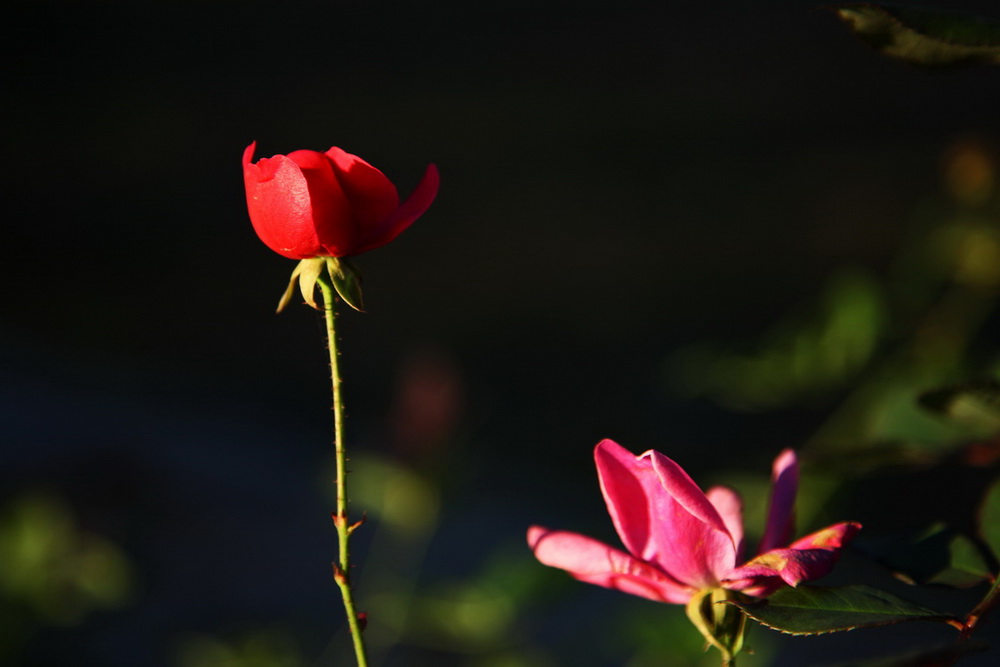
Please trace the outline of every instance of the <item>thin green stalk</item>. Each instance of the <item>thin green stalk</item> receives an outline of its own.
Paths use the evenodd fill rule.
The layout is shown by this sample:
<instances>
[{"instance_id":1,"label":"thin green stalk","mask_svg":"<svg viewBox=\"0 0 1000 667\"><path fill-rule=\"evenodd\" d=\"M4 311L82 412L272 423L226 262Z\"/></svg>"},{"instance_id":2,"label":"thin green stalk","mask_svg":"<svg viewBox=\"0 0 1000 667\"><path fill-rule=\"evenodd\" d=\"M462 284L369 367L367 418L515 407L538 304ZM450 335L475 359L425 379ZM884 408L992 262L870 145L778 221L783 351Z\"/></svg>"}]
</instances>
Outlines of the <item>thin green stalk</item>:
<instances>
[{"instance_id":1,"label":"thin green stalk","mask_svg":"<svg viewBox=\"0 0 1000 667\"><path fill-rule=\"evenodd\" d=\"M993 583L990 589L986 595L968 615L961 630L961 639L970 639L979 621L1000 602L1000 576Z\"/></svg>"},{"instance_id":2,"label":"thin green stalk","mask_svg":"<svg viewBox=\"0 0 1000 667\"><path fill-rule=\"evenodd\" d=\"M358 667L367 667L367 656L360 622L355 608L350 580L349 538L357 524L351 525L348 519L347 507L348 503L347 489L346 450L344 442L344 418L335 323L336 317L334 288L325 275L321 275L317 282L322 290L331 370L335 435L336 477L336 496L337 508L334 520L338 535L339 553L338 561L334 566L334 578L341 592L353 642Z\"/></svg>"}]
</instances>

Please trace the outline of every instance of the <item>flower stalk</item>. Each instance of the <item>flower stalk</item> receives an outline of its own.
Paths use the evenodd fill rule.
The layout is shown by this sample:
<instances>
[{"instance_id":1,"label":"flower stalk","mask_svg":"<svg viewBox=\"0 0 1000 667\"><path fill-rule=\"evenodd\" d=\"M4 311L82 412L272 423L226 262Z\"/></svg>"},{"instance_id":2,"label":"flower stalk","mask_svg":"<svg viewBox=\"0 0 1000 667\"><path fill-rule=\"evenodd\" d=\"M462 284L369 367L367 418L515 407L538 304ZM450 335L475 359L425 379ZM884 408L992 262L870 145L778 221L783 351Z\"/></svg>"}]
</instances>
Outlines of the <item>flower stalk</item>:
<instances>
[{"instance_id":1,"label":"flower stalk","mask_svg":"<svg viewBox=\"0 0 1000 667\"><path fill-rule=\"evenodd\" d=\"M338 536L338 560L334 564L334 578L341 592L352 638L358 667L367 667L367 657L362 624L356 611L350 577L351 569L349 543L350 535L361 523L351 524L348 517L346 450L344 434L344 416L336 332L336 297L333 285L326 272L321 271L317 281L322 293L330 360L334 418L336 471L336 511L332 517Z\"/></svg>"}]
</instances>

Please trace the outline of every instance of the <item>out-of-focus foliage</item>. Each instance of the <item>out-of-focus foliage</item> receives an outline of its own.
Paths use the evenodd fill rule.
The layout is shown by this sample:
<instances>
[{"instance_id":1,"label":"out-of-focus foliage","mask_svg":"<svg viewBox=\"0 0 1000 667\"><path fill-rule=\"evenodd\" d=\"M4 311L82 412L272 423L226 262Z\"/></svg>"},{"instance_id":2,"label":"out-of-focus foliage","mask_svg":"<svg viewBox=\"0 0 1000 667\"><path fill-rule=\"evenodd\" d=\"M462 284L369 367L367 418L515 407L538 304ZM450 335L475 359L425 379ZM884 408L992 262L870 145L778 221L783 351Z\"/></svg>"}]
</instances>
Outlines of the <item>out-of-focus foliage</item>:
<instances>
[{"instance_id":1,"label":"out-of-focus foliage","mask_svg":"<svg viewBox=\"0 0 1000 667\"><path fill-rule=\"evenodd\" d=\"M294 641L288 633L274 630L264 630L247 633L232 641L206 636L192 636L180 642L174 664L178 667L299 667L306 664L295 645Z\"/></svg>"},{"instance_id":2,"label":"out-of-focus foliage","mask_svg":"<svg viewBox=\"0 0 1000 667\"><path fill-rule=\"evenodd\" d=\"M968 537L941 523L936 523L928 528L900 533L874 536L861 535L855 542L855 547L887 568L899 579L911 584L941 584L956 587L967 587L976 585L992 577L988 565L974 542Z\"/></svg>"},{"instance_id":3,"label":"out-of-focus foliage","mask_svg":"<svg viewBox=\"0 0 1000 667\"><path fill-rule=\"evenodd\" d=\"M797 311L775 326L756 350L748 353L727 352L718 345L695 345L680 351L668 360L668 371L676 388L688 396L706 395L733 409L758 410L773 408L815 397L838 387L855 376L869 360L884 329L882 296L879 285L863 272L855 270L838 273L830 281L820 303L809 316Z\"/></svg>"},{"instance_id":4,"label":"out-of-focus foliage","mask_svg":"<svg viewBox=\"0 0 1000 667\"><path fill-rule=\"evenodd\" d=\"M979 522L981 537L989 547L995 560L1000 562L1000 480L997 480L989 489L981 507L979 517Z\"/></svg>"},{"instance_id":5,"label":"out-of-focus foliage","mask_svg":"<svg viewBox=\"0 0 1000 667\"><path fill-rule=\"evenodd\" d=\"M807 460L813 461L811 478L802 478L803 509L846 501L860 485L870 494L863 512L908 529L894 533L862 531L855 546L904 582L915 585L915 598L934 597L934 590L965 588L969 596L986 594L956 617L866 586L789 589L743 607L752 618L769 627L792 634L815 634L922 619L944 621L962 633L955 642L932 649L928 655L960 656L983 647L969 640L980 618L996 605L1000 492L995 482L981 505L979 521L974 525L967 520L978 504L969 498L969 491L984 487L989 470L1000 460L1000 348L988 335L1000 293L1000 206L993 155L977 141L961 141L944 153L942 193L923 198L914 208L909 238L882 275L835 273L808 317L798 311L774 327L753 352L736 353L718 344L697 344L668 358L671 384L690 396L706 396L731 409L762 411L806 405L824 418L804 448ZM922 474L910 489L927 494L909 506L897 502L902 489L895 485L914 473ZM869 504L896 495L891 510ZM957 478L969 481L967 490L950 487ZM902 653L884 664L909 664ZM760 495L761 479L749 491Z\"/></svg>"},{"instance_id":6,"label":"out-of-focus foliage","mask_svg":"<svg viewBox=\"0 0 1000 667\"><path fill-rule=\"evenodd\" d=\"M986 19L932 9L868 3L858 3L835 8L838 15L862 41L885 55L918 65L936 66L981 63L1000 63L1000 24Z\"/></svg>"},{"instance_id":7,"label":"out-of-focus foliage","mask_svg":"<svg viewBox=\"0 0 1000 667\"><path fill-rule=\"evenodd\" d=\"M706 396L731 409L759 411L805 404L815 408L830 407L835 398L839 403L808 445L819 453L863 449L867 464L859 457L849 461L854 470L889 460L916 461L932 459L960 444L987 440L1000 431L993 415L994 394L986 389L1000 378L1000 350L978 337L1000 296L1000 198L997 193L995 160L986 148L973 141L962 141L946 151L942 183L945 196L930 197L915 209L911 236L883 278L856 271L835 273L809 318L797 312L777 324L750 353L736 353L719 344L695 344L670 356L667 366L670 385L686 396Z\"/></svg>"},{"instance_id":8,"label":"out-of-focus foliage","mask_svg":"<svg viewBox=\"0 0 1000 667\"><path fill-rule=\"evenodd\" d=\"M921 404L930 409L948 417L965 422L982 429L984 433L1000 433L1000 382L994 379L987 379L957 385L927 392L920 397Z\"/></svg>"},{"instance_id":9,"label":"out-of-focus foliage","mask_svg":"<svg viewBox=\"0 0 1000 667\"><path fill-rule=\"evenodd\" d=\"M675 607L658 607L642 602L629 606L621 612L610 629L610 635L616 638L616 649L619 655L629 656L628 662L622 661L626 667L661 667L665 665L689 665L693 667L717 667L719 663L719 653L708 651L704 639L693 630L685 614ZM739 656L738 664L750 667L772 664L774 634L748 629L745 651Z\"/></svg>"},{"instance_id":10,"label":"out-of-focus foliage","mask_svg":"<svg viewBox=\"0 0 1000 667\"><path fill-rule=\"evenodd\" d=\"M352 455L351 502L367 514L358 534L370 540L369 549L355 581L362 609L371 609L365 631L371 664L394 660L394 655L460 655L463 664L473 667L552 667L560 663L529 639L521 618L530 601L545 596L546 573L532 557L521 538L497 544L479 543L476 551L492 550L491 556L464 572L427 580L421 578L432 541L440 528L444 489L443 454L457 443L465 391L463 379L449 358L427 351L410 356L402 365L390 418L392 457L368 453ZM334 655L331 664L350 663L350 656ZM332 644L342 648L350 644L345 635Z\"/></svg>"},{"instance_id":11,"label":"out-of-focus foliage","mask_svg":"<svg viewBox=\"0 0 1000 667\"><path fill-rule=\"evenodd\" d=\"M79 624L91 613L120 607L128 602L133 592L133 571L127 557L115 544L78 526L68 506L54 496L42 493L26 493L11 500L0 511L0 594L0 663L17 664L19 654L39 629L45 626L71 626Z\"/></svg>"},{"instance_id":12,"label":"out-of-focus foliage","mask_svg":"<svg viewBox=\"0 0 1000 667\"><path fill-rule=\"evenodd\" d=\"M888 657L865 660L853 660L849 663L849 667L905 667L943 665L950 665L965 655L980 652L987 650L988 646L985 642L970 641L948 643L929 647L925 647ZM848 667L848 663L839 663L835 667Z\"/></svg>"},{"instance_id":13,"label":"out-of-focus foliage","mask_svg":"<svg viewBox=\"0 0 1000 667\"><path fill-rule=\"evenodd\" d=\"M127 558L119 548L110 542L77 526L68 507L53 496L33 494L19 497L4 508L0 524L0 583L6 603L24 605L44 624L76 624L93 611L118 607L127 601L132 590L132 572Z\"/></svg>"},{"instance_id":14,"label":"out-of-focus foliage","mask_svg":"<svg viewBox=\"0 0 1000 667\"><path fill-rule=\"evenodd\" d=\"M472 575L417 584L427 548L439 524L440 491L434 479L390 458L355 457L357 473L352 477L354 503L367 509L369 520L362 529L373 531L371 552L358 585L367 603L379 613L370 615L366 635L371 655L378 660L400 645L467 655L470 665L553 665L542 653L528 645L518 629L518 614L523 605L538 593L545 574L522 545L499 546L492 557Z\"/></svg>"}]
</instances>

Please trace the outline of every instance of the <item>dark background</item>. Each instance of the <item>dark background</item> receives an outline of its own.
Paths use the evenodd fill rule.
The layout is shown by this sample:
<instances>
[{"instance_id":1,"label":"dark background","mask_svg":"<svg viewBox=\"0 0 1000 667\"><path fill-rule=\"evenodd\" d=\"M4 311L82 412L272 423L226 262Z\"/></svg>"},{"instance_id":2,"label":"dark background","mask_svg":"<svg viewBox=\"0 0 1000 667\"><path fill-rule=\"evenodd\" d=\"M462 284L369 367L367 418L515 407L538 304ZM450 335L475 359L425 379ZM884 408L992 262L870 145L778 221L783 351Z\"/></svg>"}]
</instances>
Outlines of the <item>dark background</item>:
<instances>
[{"instance_id":1,"label":"dark background","mask_svg":"<svg viewBox=\"0 0 1000 667\"><path fill-rule=\"evenodd\" d=\"M357 539L356 562L365 567L371 542L389 534L383 555L429 610L485 603L469 629L499 623L483 583L540 579L523 598L512 595L495 638L446 641L454 623L423 631L412 620L385 664L554 665L657 664L614 630L643 613L649 636L668 626L691 644L682 611L578 585L531 562L522 531L535 521L613 539L592 471L591 447L610 436L636 452L655 446L701 478L722 468L763 476L780 448L802 444L823 420L828 406L744 415L672 394L662 376L667 353L694 340L751 338L790 308L811 301L837 267L854 264L881 276L906 238L915 205L941 188L941 158L957 140L995 147L1000 132L997 69L921 70L882 58L859 43L831 13L810 2L289 2L15 2L6 10L3 103L4 292L0 330L0 496L9 517L25 498L43 498L83 534L108 542L125 563L123 594L107 605L78 602L78 614L49 613L23 601L5 606L4 650L24 665L347 665L338 594L328 570L333 554L329 401L321 320L305 306L272 314L294 263L266 250L247 220L239 163L243 147L257 139L259 156L340 145L382 169L406 196L430 161L442 170L442 190L430 211L394 243L361 257L369 314L343 313L341 326L350 444L358 465L390 465L414 474L440 506L407 540L394 538L377 511ZM803 664L796 649L833 661L847 640L794 640L783 664ZM996 15L992 2L952 2L950 7ZM882 631L905 646L907 629Z\"/></svg>"}]
</instances>

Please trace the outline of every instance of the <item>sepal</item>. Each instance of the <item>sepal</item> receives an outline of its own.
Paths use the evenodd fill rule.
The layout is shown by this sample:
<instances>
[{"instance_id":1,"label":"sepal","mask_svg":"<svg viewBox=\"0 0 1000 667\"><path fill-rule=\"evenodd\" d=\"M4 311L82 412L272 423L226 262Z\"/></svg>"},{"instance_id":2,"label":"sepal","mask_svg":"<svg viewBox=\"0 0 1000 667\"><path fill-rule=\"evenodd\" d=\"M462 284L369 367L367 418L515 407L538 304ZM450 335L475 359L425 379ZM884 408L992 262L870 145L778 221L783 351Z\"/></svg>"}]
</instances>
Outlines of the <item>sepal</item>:
<instances>
[{"instance_id":1,"label":"sepal","mask_svg":"<svg viewBox=\"0 0 1000 667\"><path fill-rule=\"evenodd\" d=\"M301 293L306 302L315 309L320 309L316 303L314 294L316 281L323 269L325 258L311 258L301 260L294 269L285 292L279 302L276 312L280 314L290 301L294 293L294 289L297 281Z\"/></svg>"},{"instance_id":2,"label":"sepal","mask_svg":"<svg viewBox=\"0 0 1000 667\"><path fill-rule=\"evenodd\" d=\"M327 257L319 257L300 260L293 271L286 289L279 302L276 312L281 313L292 299L297 285L305 302L314 309L322 310L315 297L316 281L325 280L324 271L329 277L329 281L345 303L360 312L364 312L362 288L362 275L357 266L345 258Z\"/></svg>"},{"instance_id":3,"label":"sepal","mask_svg":"<svg viewBox=\"0 0 1000 667\"><path fill-rule=\"evenodd\" d=\"M347 258L325 257L328 272L334 287L345 303L360 312L365 312L364 308L362 288L362 275L359 268Z\"/></svg>"},{"instance_id":4,"label":"sepal","mask_svg":"<svg viewBox=\"0 0 1000 667\"><path fill-rule=\"evenodd\" d=\"M746 617L741 610L726 601L745 600L746 598L739 593L720 588L702 589L692 596L686 606L687 616L709 643L719 649L723 655L723 664L728 666L742 649L745 630Z\"/></svg>"}]
</instances>

